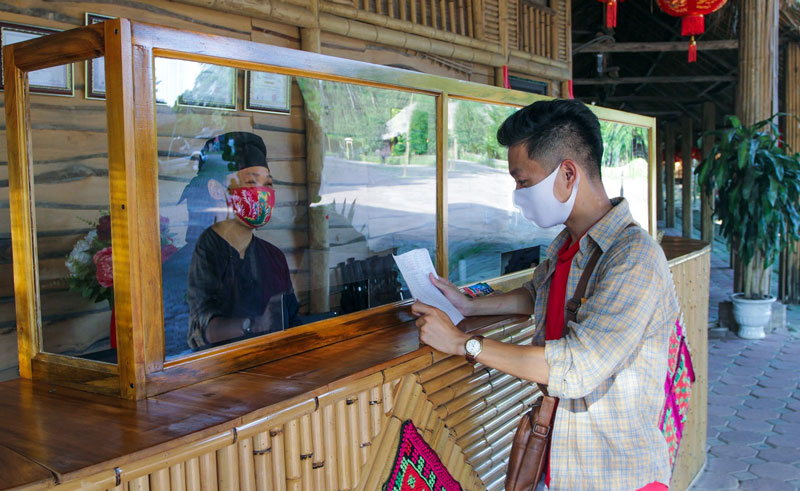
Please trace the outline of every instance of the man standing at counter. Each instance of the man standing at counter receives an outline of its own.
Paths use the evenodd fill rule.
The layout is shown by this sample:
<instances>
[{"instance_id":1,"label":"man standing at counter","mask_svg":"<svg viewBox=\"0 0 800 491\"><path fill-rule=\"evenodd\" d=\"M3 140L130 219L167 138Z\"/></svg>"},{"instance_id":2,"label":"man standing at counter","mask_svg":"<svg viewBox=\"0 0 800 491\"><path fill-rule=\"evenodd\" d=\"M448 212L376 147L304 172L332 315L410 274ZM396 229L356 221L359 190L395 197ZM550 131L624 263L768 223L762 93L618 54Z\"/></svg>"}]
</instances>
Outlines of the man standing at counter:
<instances>
[{"instance_id":1,"label":"man standing at counter","mask_svg":"<svg viewBox=\"0 0 800 491\"><path fill-rule=\"evenodd\" d=\"M547 476L550 490L611 489L615 490L666 489L671 475L666 442L657 424L663 404L669 333L679 309L670 271L661 248L645 230L634 224L625 198L609 199L602 184L600 170L603 147L598 119L584 104L573 100L553 100L533 103L510 116L498 131L498 141L508 148L509 173L515 180L514 202L526 218L541 227L566 226L547 249L547 259L535 269L532 280L520 288L506 293L472 299L462 295L452 283L431 277L432 281L464 315L534 314L537 327L532 345L524 347L461 333L440 310L418 302L413 305L421 341L440 351L465 357L517 377L548 386L549 395L560 398L555 418ZM592 274L576 322L565 323L565 302L571 296L590 257L597 247L603 252Z\"/></svg>"}]
</instances>

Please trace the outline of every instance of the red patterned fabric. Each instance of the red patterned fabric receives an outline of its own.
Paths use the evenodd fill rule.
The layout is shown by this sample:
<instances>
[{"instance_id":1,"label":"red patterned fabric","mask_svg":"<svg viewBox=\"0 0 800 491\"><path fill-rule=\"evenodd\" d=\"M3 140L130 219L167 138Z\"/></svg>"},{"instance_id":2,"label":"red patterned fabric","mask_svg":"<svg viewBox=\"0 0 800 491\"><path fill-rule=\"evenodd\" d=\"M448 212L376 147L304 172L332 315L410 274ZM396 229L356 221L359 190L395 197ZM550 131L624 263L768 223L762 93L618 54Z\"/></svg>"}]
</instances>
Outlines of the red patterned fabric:
<instances>
[{"instance_id":1,"label":"red patterned fabric","mask_svg":"<svg viewBox=\"0 0 800 491\"><path fill-rule=\"evenodd\" d=\"M383 491L462 491L461 486L450 474L435 452L422 438L411 420L406 420L402 426L398 449L390 477L383 486Z\"/></svg>"},{"instance_id":2,"label":"red patterned fabric","mask_svg":"<svg viewBox=\"0 0 800 491\"><path fill-rule=\"evenodd\" d=\"M676 321L669 338L668 367L665 383L665 390L666 400L660 419L660 427L667 441L670 460L670 465L673 466L687 417L691 393L691 386L695 379L689 350L683 329L679 321Z\"/></svg>"}]
</instances>

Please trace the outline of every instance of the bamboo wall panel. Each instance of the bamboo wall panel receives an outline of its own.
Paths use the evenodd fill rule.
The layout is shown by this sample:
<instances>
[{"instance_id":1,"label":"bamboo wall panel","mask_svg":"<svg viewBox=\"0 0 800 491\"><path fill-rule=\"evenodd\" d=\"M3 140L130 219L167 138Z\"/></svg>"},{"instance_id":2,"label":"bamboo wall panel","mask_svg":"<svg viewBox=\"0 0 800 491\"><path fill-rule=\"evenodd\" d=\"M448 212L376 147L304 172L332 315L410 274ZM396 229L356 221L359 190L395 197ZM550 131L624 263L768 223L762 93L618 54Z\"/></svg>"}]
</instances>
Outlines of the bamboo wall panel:
<instances>
[{"instance_id":1,"label":"bamboo wall panel","mask_svg":"<svg viewBox=\"0 0 800 491\"><path fill-rule=\"evenodd\" d=\"M670 489L687 489L694 477L704 466L706 451L708 388L708 309L710 269L710 249L706 248L702 254L688 260L671 262L671 270L679 300L684 326L686 330L696 379L693 384L687 421L676 460Z\"/></svg>"},{"instance_id":2,"label":"bamboo wall panel","mask_svg":"<svg viewBox=\"0 0 800 491\"><path fill-rule=\"evenodd\" d=\"M783 100L785 105L780 110L790 115L783 118L783 133L785 140L789 147L796 151L800 150L800 121L794 117L800 117L800 43L794 41L787 43L785 51L784 88ZM800 244L795 243L793 252L787 249L781 253L779 281L779 300L784 303L800 303Z\"/></svg>"}]
</instances>

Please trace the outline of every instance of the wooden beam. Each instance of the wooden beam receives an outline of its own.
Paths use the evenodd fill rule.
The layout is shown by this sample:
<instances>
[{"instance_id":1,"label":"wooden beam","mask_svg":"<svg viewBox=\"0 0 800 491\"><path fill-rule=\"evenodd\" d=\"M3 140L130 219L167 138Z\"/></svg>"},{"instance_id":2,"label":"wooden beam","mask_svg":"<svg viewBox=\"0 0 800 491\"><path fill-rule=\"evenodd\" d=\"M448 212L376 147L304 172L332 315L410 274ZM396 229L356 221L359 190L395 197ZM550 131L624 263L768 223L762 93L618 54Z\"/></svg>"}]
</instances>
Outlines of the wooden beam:
<instances>
[{"instance_id":1,"label":"wooden beam","mask_svg":"<svg viewBox=\"0 0 800 491\"><path fill-rule=\"evenodd\" d=\"M656 172L656 200L657 220L663 220L665 213L664 177L665 163L669 161L666 152L663 152L665 135L665 130L663 126L659 126L656 133L657 137L656 149L655 153L656 157L656 162L655 166Z\"/></svg>"},{"instance_id":2,"label":"wooden beam","mask_svg":"<svg viewBox=\"0 0 800 491\"><path fill-rule=\"evenodd\" d=\"M625 96L621 95L619 96L611 96L604 99L604 102L647 103L662 104L666 102L675 102L685 104L701 104L709 99L700 98L696 96L682 97L652 96L633 96L635 95Z\"/></svg>"},{"instance_id":3,"label":"wooden beam","mask_svg":"<svg viewBox=\"0 0 800 491\"><path fill-rule=\"evenodd\" d=\"M667 124L665 128L665 189L666 199L665 220L667 228L673 228L675 224L675 161L674 157L675 151L675 128L673 124Z\"/></svg>"},{"instance_id":4,"label":"wooden beam","mask_svg":"<svg viewBox=\"0 0 800 491\"><path fill-rule=\"evenodd\" d=\"M692 163L693 133L693 120L689 117L684 117L682 123L682 141L681 145L682 167L682 233L683 237L692 238L693 220L692 204L693 198L693 167Z\"/></svg>"},{"instance_id":5,"label":"wooden beam","mask_svg":"<svg viewBox=\"0 0 800 491\"><path fill-rule=\"evenodd\" d=\"M639 77L603 78L574 79L573 85L607 85L630 84L665 84L719 82L736 82L736 77L728 75L707 75L693 76L661 76Z\"/></svg>"},{"instance_id":6,"label":"wooden beam","mask_svg":"<svg viewBox=\"0 0 800 491\"><path fill-rule=\"evenodd\" d=\"M636 42L607 44L599 43L580 48L575 52L578 53L648 52L656 52L687 51L689 45L688 41L676 41L672 42ZM739 43L737 39L732 40L698 41L697 46L698 51L723 50L735 50L739 48Z\"/></svg>"},{"instance_id":7,"label":"wooden beam","mask_svg":"<svg viewBox=\"0 0 800 491\"><path fill-rule=\"evenodd\" d=\"M713 194L701 191L701 240L711 243L713 242L713 215L714 209ZM702 148L703 156L707 155L711 152L714 142L713 136L706 134L716 128L716 118L715 103L706 101L703 105L703 131Z\"/></svg>"}]
</instances>

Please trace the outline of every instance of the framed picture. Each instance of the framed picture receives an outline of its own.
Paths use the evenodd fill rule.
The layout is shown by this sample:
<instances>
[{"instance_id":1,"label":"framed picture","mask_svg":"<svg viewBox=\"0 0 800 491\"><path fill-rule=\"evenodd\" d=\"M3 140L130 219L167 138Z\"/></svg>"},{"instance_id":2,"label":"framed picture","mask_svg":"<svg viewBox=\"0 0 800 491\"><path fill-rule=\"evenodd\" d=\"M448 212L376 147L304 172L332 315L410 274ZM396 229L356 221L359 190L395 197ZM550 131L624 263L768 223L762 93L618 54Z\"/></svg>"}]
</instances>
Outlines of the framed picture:
<instances>
[{"instance_id":1,"label":"framed picture","mask_svg":"<svg viewBox=\"0 0 800 491\"><path fill-rule=\"evenodd\" d=\"M291 76L258 71L245 71L245 110L285 114L289 114L291 109Z\"/></svg>"},{"instance_id":2,"label":"framed picture","mask_svg":"<svg viewBox=\"0 0 800 491\"><path fill-rule=\"evenodd\" d=\"M99 57L85 62L85 98L90 99L105 99L105 72L104 57ZM85 25L92 25L106 21L115 17L106 16L87 12L85 15Z\"/></svg>"},{"instance_id":3,"label":"framed picture","mask_svg":"<svg viewBox=\"0 0 800 491\"><path fill-rule=\"evenodd\" d=\"M74 97L74 75L72 63L68 64L30 72L28 76L30 93L36 93ZM0 44L3 46L25 41L60 31L59 29L55 29L8 23L0 23ZM0 84L4 83L0 73ZM2 64L2 56L0 52L0 64Z\"/></svg>"}]
</instances>

